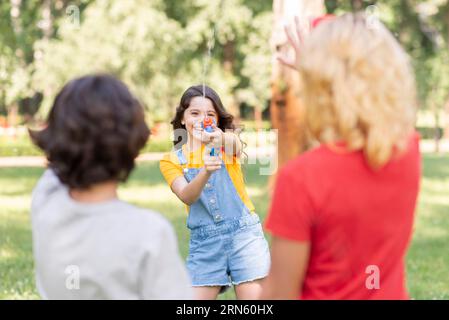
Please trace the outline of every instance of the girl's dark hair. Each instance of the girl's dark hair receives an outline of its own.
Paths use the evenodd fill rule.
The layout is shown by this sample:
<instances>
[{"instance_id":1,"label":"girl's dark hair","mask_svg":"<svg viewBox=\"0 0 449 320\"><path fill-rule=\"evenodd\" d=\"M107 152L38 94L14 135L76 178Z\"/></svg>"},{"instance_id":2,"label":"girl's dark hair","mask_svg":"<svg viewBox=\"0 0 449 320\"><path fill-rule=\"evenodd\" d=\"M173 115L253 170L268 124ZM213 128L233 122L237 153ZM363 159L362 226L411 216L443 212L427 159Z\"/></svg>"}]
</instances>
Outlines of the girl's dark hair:
<instances>
[{"instance_id":1,"label":"girl's dark hair","mask_svg":"<svg viewBox=\"0 0 449 320\"><path fill-rule=\"evenodd\" d=\"M144 112L142 106L122 82L109 75L94 75L76 79L66 84L56 97L48 117L48 123L46 128L40 131L29 131L32 141L45 152L50 166L62 182L70 188L85 189L94 184L110 180L125 181L134 167L134 161L140 150L147 142L150 132L144 120Z\"/></svg>"},{"instance_id":2,"label":"girl's dark hair","mask_svg":"<svg viewBox=\"0 0 449 320\"><path fill-rule=\"evenodd\" d=\"M204 85L196 85L188 88L183 94L181 98L174 117L171 123L175 132L174 143L175 148L178 149L186 142L186 131L184 130L183 135L178 135L175 129L186 129L185 125L181 124L185 110L189 107L191 100L195 97L203 96L211 101L218 116L218 122L217 127L224 131L230 129L234 130L235 126L233 122L234 118L231 114L227 112L223 105L219 96L212 88Z\"/></svg>"}]
</instances>

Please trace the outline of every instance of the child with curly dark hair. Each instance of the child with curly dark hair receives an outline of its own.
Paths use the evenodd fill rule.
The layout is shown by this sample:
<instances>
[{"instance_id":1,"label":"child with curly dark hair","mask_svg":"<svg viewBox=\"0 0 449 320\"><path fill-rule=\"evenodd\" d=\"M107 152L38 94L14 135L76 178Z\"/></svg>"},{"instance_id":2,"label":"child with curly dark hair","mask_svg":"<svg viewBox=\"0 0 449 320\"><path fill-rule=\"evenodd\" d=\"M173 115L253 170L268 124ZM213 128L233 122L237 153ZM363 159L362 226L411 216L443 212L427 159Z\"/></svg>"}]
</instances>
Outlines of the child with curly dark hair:
<instances>
[{"instance_id":1,"label":"child with curly dark hair","mask_svg":"<svg viewBox=\"0 0 449 320\"><path fill-rule=\"evenodd\" d=\"M29 131L33 142L45 152L48 162L48 168L33 191L31 210L37 288L42 297L52 299L190 299L190 285L187 273L178 252L176 237L170 224L156 212L135 207L118 199L117 192L118 183L126 181L134 166L134 160L148 139L150 132L144 120L143 108L122 82L108 75L93 75L70 81L57 96L49 115L47 127L40 131Z\"/></svg>"}]
</instances>

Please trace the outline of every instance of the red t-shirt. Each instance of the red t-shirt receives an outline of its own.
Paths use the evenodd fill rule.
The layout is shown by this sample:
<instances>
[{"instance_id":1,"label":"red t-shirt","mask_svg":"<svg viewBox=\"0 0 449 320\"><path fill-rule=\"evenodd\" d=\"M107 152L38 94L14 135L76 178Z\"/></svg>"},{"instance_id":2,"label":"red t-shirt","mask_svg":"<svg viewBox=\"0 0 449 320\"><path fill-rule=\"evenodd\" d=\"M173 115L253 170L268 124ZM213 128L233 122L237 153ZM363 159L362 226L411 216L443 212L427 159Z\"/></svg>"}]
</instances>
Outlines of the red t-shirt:
<instances>
[{"instance_id":1,"label":"red t-shirt","mask_svg":"<svg viewBox=\"0 0 449 320\"><path fill-rule=\"evenodd\" d=\"M405 254L410 241L421 174L421 159L419 151L419 137L416 133L410 141L407 152L393 159L377 172L370 169L361 151L351 152L337 152L323 145L302 155L291 161L280 170L266 224L266 228L275 236L302 242L310 242L312 248L300 299L408 299L405 283ZM378 267L379 288L373 288L365 283L374 284L372 265Z\"/></svg>"}]
</instances>

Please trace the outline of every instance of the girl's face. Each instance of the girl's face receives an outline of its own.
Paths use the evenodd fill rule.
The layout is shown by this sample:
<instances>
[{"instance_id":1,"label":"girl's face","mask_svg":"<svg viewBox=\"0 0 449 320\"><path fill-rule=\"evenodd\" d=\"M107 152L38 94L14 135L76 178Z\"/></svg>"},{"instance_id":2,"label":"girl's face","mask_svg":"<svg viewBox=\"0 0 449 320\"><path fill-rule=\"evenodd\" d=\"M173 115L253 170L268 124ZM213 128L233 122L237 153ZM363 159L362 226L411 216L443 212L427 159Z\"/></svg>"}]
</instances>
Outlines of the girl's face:
<instances>
[{"instance_id":1,"label":"girl's face","mask_svg":"<svg viewBox=\"0 0 449 320\"><path fill-rule=\"evenodd\" d=\"M201 122L207 117L213 119L218 127L218 115L210 99L198 96L191 99L189 107L184 111L183 118L181 123L185 126L190 136L194 136L193 131L196 128L201 128Z\"/></svg>"}]
</instances>

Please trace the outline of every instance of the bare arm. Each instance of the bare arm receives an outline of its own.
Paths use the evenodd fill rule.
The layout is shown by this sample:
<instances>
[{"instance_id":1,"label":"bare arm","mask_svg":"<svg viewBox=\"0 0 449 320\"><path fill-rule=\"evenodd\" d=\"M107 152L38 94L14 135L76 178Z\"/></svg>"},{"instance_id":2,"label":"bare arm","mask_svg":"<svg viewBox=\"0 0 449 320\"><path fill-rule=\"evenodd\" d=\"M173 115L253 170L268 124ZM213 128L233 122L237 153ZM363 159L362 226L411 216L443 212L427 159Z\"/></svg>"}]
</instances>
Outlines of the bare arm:
<instances>
[{"instance_id":1,"label":"bare arm","mask_svg":"<svg viewBox=\"0 0 449 320\"><path fill-rule=\"evenodd\" d=\"M270 300L279 299L296 299L300 296L309 260L310 250L310 243L306 242L299 242L276 237L272 238L271 252L272 262L270 272L265 282L261 299L266 299Z\"/></svg>"},{"instance_id":2,"label":"bare arm","mask_svg":"<svg viewBox=\"0 0 449 320\"><path fill-rule=\"evenodd\" d=\"M179 177L174 180L171 186L172 191L174 192L181 201L188 205L190 205L196 201L199 197L205 185L211 174L204 169L202 169L198 174L190 183L182 176Z\"/></svg>"},{"instance_id":3,"label":"bare arm","mask_svg":"<svg viewBox=\"0 0 449 320\"><path fill-rule=\"evenodd\" d=\"M239 157L242 149L242 145L238 135L233 132L229 131L224 132L214 124L212 126L214 130L212 133L204 132L201 134L203 135L202 142L206 144L210 144L211 146L224 147L224 151L226 155L231 156L235 156Z\"/></svg>"},{"instance_id":4,"label":"bare arm","mask_svg":"<svg viewBox=\"0 0 449 320\"><path fill-rule=\"evenodd\" d=\"M223 144L225 153L229 156L235 156L239 157L241 153L242 147L242 145L239 138L235 133L230 132L226 132L224 133L223 134Z\"/></svg>"},{"instance_id":5,"label":"bare arm","mask_svg":"<svg viewBox=\"0 0 449 320\"><path fill-rule=\"evenodd\" d=\"M179 177L174 180L171 186L172 191L176 194L179 199L186 204L189 205L193 204L199 198L204 187L213 172L221 168L221 159L215 155L215 157L205 156L204 162L205 166L200 171L198 174L190 183L182 176Z\"/></svg>"}]
</instances>

